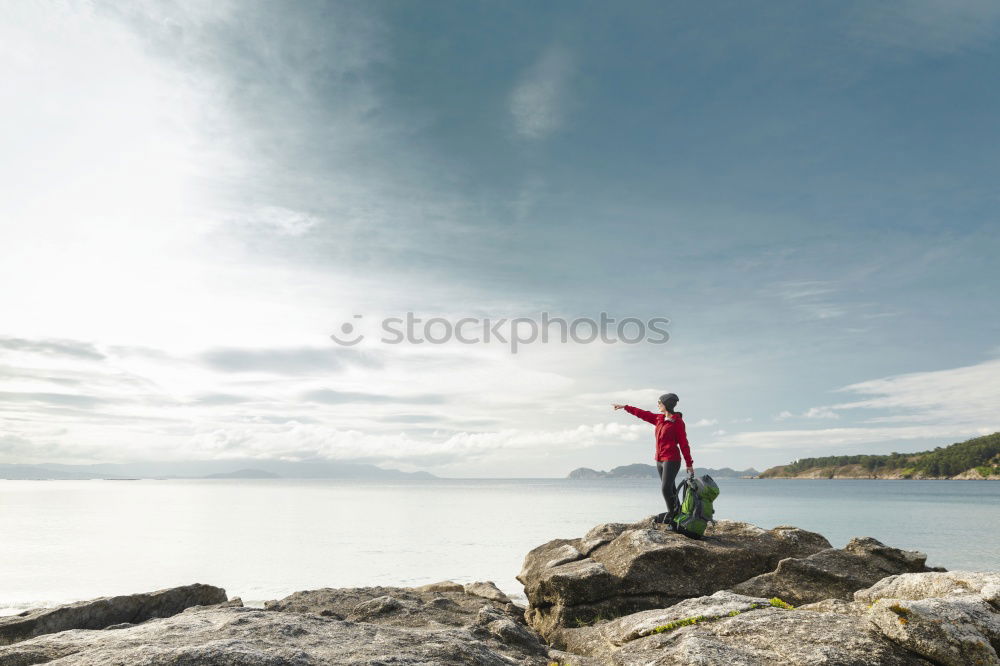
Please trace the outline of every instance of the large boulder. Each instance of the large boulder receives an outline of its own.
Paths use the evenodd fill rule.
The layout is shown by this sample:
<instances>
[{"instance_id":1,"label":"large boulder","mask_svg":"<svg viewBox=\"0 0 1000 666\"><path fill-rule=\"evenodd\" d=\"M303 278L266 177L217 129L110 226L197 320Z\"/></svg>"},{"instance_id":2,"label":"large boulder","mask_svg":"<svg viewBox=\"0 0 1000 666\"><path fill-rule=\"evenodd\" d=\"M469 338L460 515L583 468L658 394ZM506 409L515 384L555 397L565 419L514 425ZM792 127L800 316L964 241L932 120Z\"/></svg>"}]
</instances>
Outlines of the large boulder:
<instances>
[{"instance_id":1,"label":"large boulder","mask_svg":"<svg viewBox=\"0 0 1000 666\"><path fill-rule=\"evenodd\" d=\"M53 661L70 666L118 666L182 664L189 666L217 666L224 663L242 666L304 666L398 664L437 664L453 666L545 666L550 662L543 647L529 652L518 645L509 644L498 638L475 632L472 628L416 629L366 622L345 621L308 613L280 612L240 607L221 607L200 609L116 630L72 630L35 638L0 648L0 665L25 666Z\"/></svg>"},{"instance_id":2,"label":"large boulder","mask_svg":"<svg viewBox=\"0 0 1000 666\"><path fill-rule=\"evenodd\" d=\"M954 571L941 573L904 574L883 579L871 587L855 594L856 601L870 604L869 617L872 624L889 639L936 664L958 666L969 664L999 665L1000 659L1000 573Z\"/></svg>"},{"instance_id":3,"label":"large boulder","mask_svg":"<svg viewBox=\"0 0 1000 666\"><path fill-rule=\"evenodd\" d=\"M709 596L685 600L665 609L647 610L588 627L563 629L562 635L569 651L603 663L622 666L671 665L693 665L716 666L720 664L762 666L775 663L802 664L836 664L846 666L929 666L928 662L875 631L863 617L787 609L773 604L768 600L721 591Z\"/></svg>"},{"instance_id":4,"label":"large boulder","mask_svg":"<svg viewBox=\"0 0 1000 666\"><path fill-rule=\"evenodd\" d=\"M13 616L0 617L0 645L7 645L45 634L60 632L70 629L100 629L119 624L137 624L152 618L161 618L174 615L190 607L227 603L227 596L224 589L206 584L192 584L145 593L103 597L66 604L50 608L32 609Z\"/></svg>"},{"instance_id":5,"label":"large boulder","mask_svg":"<svg viewBox=\"0 0 1000 666\"><path fill-rule=\"evenodd\" d=\"M302 591L269 603L265 609L217 606L193 608L172 617L101 631L73 630L34 638L0 648L0 665L23 666L56 660L77 666L185 663L189 666L213 666L224 663L245 666L304 666L334 664L428 664L496 666L545 666L551 662L548 649L525 623L522 608L495 598L498 592L491 583L461 585L447 581L418 588L372 587Z\"/></svg>"},{"instance_id":6,"label":"large boulder","mask_svg":"<svg viewBox=\"0 0 1000 666\"><path fill-rule=\"evenodd\" d=\"M701 622L720 619L761 608L771 607L767 599L748 597L721 590L712 595L688 599L666 608L641 611L591 625L574 628L565 628L559 631L559 641L568 652L611 660L623 645L657 632L657 628L668 626L672 623L682 623L695 617Z\"/></svg>"},{"instance_id":7,"label":"large boulder","mask_svg":"<svg viewBox=\"0 0 1000 666\"><path fill-rule=\"evenodd\" d=\"M911 600L969 595L977 596L1000 608L1000 574L992 572L959 571L927 573L920 575L897 575L884 578L867 589L857 591L853 596L856 601L870 604L882 598L893 598Z\"/></svg>"},{"instance_id":8,"label":"large boulder","mask_svg":"<svg viewBox=\"0 0 1000 666\"><path fill-rule=\"evenodd\" d=\"M381 586L352 588L325 588L296 592L279 600L266 601L264 607L268 610L315 614L335 619L412 628L438 628L466 626L473 622L486 602L513 621L525 625L524 609L516 605L491 582L480 582L463 585L448 580L423 586L410 588Z\"/></svg>"},{"instance_id":9,"label":"large boulder","mask_svg":"<svg viewBox=\"0 0 1000 666\"><path fill-rule=\"evenodd\" d=\"M855 591L868 587L888 576L910 572L942 571L926 567L926 554L916 551L907 551L889 547L871 537L853 538L843 549L828 548L803 558L788 558L780 561L774 571L759 575L732 587L733 591L744 595L779 598L794 605L808 604L829 599L851 600Z\"/></svg>"},{"instance_id":10,"label":"large boulder","mask_svg":"<svg viewBox=\"0 0 1000 666\"><path fill-rule=\"evenodd\" d=\"M684 600L667 608L642 611L584 627L563 629L558 633L566 651L586 659L619 666L718 665L762 666L775 663L857 666L1000 665L1000 574L956 571L911 573L889 576L854 594L854 600L830 599L794 609L778 599L746 596L726 590L707 596Z\"/></svg>"},{"instance_id":11,"label":"large boulder","mask_svg":"<svg viewBox=\"0 0 1000 666\"><path fill-rule=\"evenodd\" d=\"M670 632L654 635L629 643L619 651L615 663L638 666L648 664L686 666L764 666L777 663L801 665L876 666L931 666L930 662L920 659L868 628L863 619L850 616L773 608L765 608L712 622L682 627L671 637Z\"/></svg>"},{"instance_id":12,"label":"large boulder","mask_svg":"<svg viewBox=\"0 0 1000 666\"><path fill-rule=\"evenodd\" d=\"M556 647L562 647L558 636L562 628L578 626L643 610L668 607L685 599L707 595L733 586L756 575L771 571L785 558L803 558L832 546L822 535L788 526L781 526L768 530L743 522L721 521L708 527L704 540L693 540L670 531L649 518L636 523L610 523L597 526L581 538L553 540L528 552L518 579L524 585L529 604L526 614L529 624Z\"/></svg>"}]
</instances>

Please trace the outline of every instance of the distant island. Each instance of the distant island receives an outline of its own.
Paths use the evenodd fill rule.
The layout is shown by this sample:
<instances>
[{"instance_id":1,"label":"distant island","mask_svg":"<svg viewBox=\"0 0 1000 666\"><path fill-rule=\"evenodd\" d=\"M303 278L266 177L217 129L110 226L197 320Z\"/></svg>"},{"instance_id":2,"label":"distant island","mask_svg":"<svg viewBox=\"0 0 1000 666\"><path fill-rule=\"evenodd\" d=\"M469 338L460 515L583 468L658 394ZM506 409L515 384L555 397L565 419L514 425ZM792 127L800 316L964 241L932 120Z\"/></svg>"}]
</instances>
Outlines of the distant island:
<instances>
[{"instance_id":1,"label":"distant island","mask_svg":"<svg viewBox=\"0 0 1000 666\"><path fill-rule=\"evenodd\" d=\"M11 480L87 480L94 479L117 480L158 479L255 479L276 478L299 479L434 479L438 477L427 472L405 472L393 469L385 469L372 464L332 461L321 459L298 461L247 459L196 461L148 461L124 463L71 464L51 463L25 464L0 464L0 479Z\"/></svg>"},{"instance_id":2,"label":"distant island","mask_svg":"<svg viewBox=\"0 0 1000 666\"><path fill-rule=\"evenodd\" d=\"M216 473L205 475L203 478L236 479L250 479L273 478L281 478L280 475L263 470L245 468L230 472Z\"/></svg>"},{"instance_id":3,"label":"distant island","mask_svg":"<svg viewBox=\"0 0 1000 666\"><path fill-rule=\"evenodd\" d=\"M848 455L801 459L787 465L773 467L760 474L760 478L837 479L935 479L1000 480L1000 432L933 449L915 453L893 453L886 455Z\"/></svg>"},{"instance_id":4,"label":"distant island","mask_svg":"<svg viewBox=\"0 0 1000 666\"><path fill-rule=\"evenodd\" d=\"M591 479L633 479L658 478L657 468L653 465L637 463L613 468L609 471L600 471L584 467L578 468L570 472L566 477L570 479L586 480ZM760 473L755 469L751 468L740 471L729 468L714 469L710 468L696 468L695 472L697 476L709 475L716 478L733 478L756 477Z\"/></svg>"}]
</instances>

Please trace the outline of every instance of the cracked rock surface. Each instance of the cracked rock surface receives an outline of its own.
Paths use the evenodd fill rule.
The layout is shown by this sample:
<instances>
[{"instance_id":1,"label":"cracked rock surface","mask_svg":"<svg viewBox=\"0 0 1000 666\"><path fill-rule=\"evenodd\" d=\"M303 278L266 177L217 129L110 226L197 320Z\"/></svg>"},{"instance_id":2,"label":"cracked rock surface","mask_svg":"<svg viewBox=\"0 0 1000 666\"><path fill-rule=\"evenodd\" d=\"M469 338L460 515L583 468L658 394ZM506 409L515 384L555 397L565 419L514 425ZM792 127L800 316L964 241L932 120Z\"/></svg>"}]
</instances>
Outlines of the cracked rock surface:
<instances>
[{"instance_id":1,"label":"cracked rock surface","mask_svg":"<svg viewBox=\"0 0 1000 666\"><path fill-rule=\"evenodd\" d=\"M646 521L598 525L580 539L555 539L529 552L520 575L531 605L522 609L489 581L462 584L446 581L418 587L325 588L302 591L266 603L265 609L245 608L239 598L227 599L223 589L202 584L73 603L0 619L0 666L168 665L199 666L421 665L624 666L690 665L769 666L774 664L859 666L1000 665L1000 573L928 569L922 552L898 550L867 537L855 538L843 549L834 549L821 535L791 527L764 528L722 520L700 542L667 531Z\"/></svg>"},{"instance_id":2,"label":"cracked rock surface","mask_svg":"<svg viewBox=\"0 0 1000 666\"><path fill-rule=\"evenodd\" d=\"M722 525L729 539L708 546L673 535L658 536L642 523L630 526L603 524L579 541L561 540L543 545L526 557L524 578L538 583L531 601L549 605L527 610L526 617L540 623L548 641L565 653L617 666L823 664L850 666L911 666L976 664L1000 666L1000 573L944 570L927 568L924 553L895 549L869 537L853 538L843 550L827 547L810 533L798 534L799 547L814 552L779 558L770 572L750 574L742 581L712 593L683 597L699 585L712 586L753 570L743 554L759 552L763 563L780 550L768 533L752 526ZM618 586L611 581L638 573L652 578L645 589L662 595L663 606L618 614L625 592L639 586ZM611 612L582 622L552 622L589 606ZM745 566L739 572L720 563L728 555ZM589 590L575 588L576 583L595 576L598 584ZM628 558L658 563L646 568L628 563ZM704 581L697 581L695 573L703 563ZM730 544L752 535L741 548ZM570 560L569 546L575 548L579 557ZM612 591L603 607L599 595Z\"/></svg>"},{"instance_id":3,"label":"cracked rock surface","mask_svg":"<svg viewBox=\"0 0 1000 666\"><path fill-rule=\"evenodd\" d=\"M193 606L219 604L227 601L225 590L211 585L194 584L144 593L104 597L62 605L51 608L32 609L13 616L0 617L0 646L41 635L55 633L69 629L102 629L115 625L137 624L152 618L171 616Z\"/></svg>"},{"instance_id":4,"label":"cracked rock surface","mask_svg":"<svg viewBox=\"0 0 1000 666\"><path fill-rule=\"evenodd\" d=\"M613 523L596 526L582 538L553 540L530 551L517 578L524 586L529 605L526 616L531 626L557 647L563 647L559 636L563 628L643 610L667 607L688 598L704 596L733 586L754 576L772 571L785 558L802 558L832 547L822 535L794 527L781 526L766 530L748 523L724 520L710 526L703 540L689 539L652 522L650 517L635 524Z\"/></svg>"},{"instance_id":5,"label":"cracked rock surface","mask_svg":"<svg viewBox=\"0 0 1000 666\"><path fill-rule=\"evenodd\" d=\"M954 571L941 573L907 574L889 577L855 594L856 601L871 604L868 614L872 624L883 634L901 646L938 664L957 666L968 664L999 665L1000 659L1000 573Z\"/></svg>"},{"instance_id":6,"label":"cracked rock surface","mask_svg":"<svg viewBox=\"0 0 1000 666\"><path fill-rule=\"evenodd\" d=\"M0 648L0 666L26 666L57 661L61 666L181 664L185 665L298 666L337 664L428 664L499 666L545 666L550 663L548 648L523 620L523 609L511 603L492 583L476 583L465 586L448 581L416 588L383 587L324 589L298 592L267 604L265 609L222 605L193 607L165 618L156 618L118 628L92 629L70 629L22 640Z\"/></svg>"},{"instance_id":7,"label":"cracked rock surface","mask_svg":"<svg viewBox=\"0 0 1000 666\"><path fill-rule=\"evenodd\" d=\"M926 567L926 554L916 551L908 551L890 547L870 537L852 538L843 549L829 548L803 558L788 558L780 561L774 571L756 576L733 587L733 591L743 594L780 598L794 605L800 605L830 599L851 600L854 592L872 585L887 576L909 572L923 572L936 570Z\"/></svg>"}]
</instances>

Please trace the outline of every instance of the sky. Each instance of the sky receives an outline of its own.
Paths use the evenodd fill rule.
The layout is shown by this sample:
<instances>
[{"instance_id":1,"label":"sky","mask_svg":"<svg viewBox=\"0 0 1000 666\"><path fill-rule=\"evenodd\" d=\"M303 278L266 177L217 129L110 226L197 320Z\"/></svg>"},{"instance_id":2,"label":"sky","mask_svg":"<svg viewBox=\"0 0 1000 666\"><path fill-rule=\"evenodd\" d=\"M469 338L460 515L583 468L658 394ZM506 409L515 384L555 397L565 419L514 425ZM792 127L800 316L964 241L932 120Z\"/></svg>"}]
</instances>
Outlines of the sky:
<instances>
[{"instance_id":1,"label":"sky","mask_svg":"<svg viewBox=\"0 0 1000 666\"><path fill-rule=\"evenodd\" d=\"M662 392L678 393L696 466L763 469L807 456L922 451L1000 430L999 182L1000 168L1000 6L992 0L902 0L898 2L526 2L92 2L5 2L0 16L0 434L0 463L76 463L244 458L353 461L450 477L562 477L577 466L599 469L655 460L652 426L610 405L629 404L653 411ZM667 319L667 336L633 342L577 339L507 343L444 334L464 317L475 334L484 320L540 321L543 314L568 321ZM417 338L386 341L384 321L418 317Z\"/></svg>"}]
</instances>

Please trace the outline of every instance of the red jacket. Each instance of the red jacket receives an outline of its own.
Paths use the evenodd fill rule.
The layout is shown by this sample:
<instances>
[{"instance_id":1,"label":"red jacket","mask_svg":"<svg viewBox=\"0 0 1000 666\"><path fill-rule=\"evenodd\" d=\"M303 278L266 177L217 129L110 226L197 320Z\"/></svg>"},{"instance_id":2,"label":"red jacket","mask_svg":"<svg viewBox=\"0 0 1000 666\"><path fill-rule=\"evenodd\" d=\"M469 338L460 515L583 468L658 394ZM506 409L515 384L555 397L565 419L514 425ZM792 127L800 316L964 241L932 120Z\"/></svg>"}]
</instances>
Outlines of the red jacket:
<instances>
[{"instance_id":1,"label":"red jacket","mask_svg":"<svg viewBox=\"0 0 1000 666\"><path fill-rule=\"evenodd\" d=\"M675 413L671 416L661 413L655 414L626 404L624 410L637 417L655 425L656 461L680 460L682 454L687 466L693 468L693 463L686 434L686 429L680 413Z\"/></svg>"}]
</instances>

